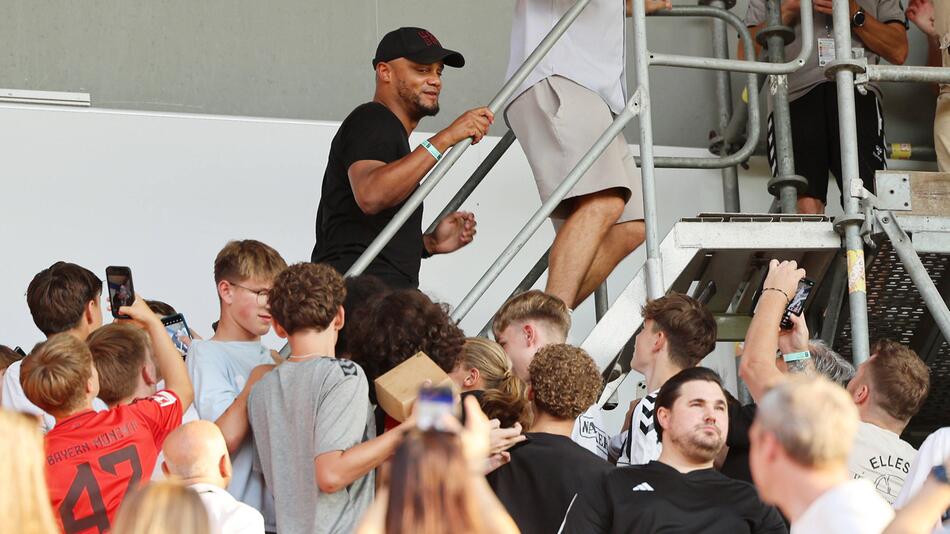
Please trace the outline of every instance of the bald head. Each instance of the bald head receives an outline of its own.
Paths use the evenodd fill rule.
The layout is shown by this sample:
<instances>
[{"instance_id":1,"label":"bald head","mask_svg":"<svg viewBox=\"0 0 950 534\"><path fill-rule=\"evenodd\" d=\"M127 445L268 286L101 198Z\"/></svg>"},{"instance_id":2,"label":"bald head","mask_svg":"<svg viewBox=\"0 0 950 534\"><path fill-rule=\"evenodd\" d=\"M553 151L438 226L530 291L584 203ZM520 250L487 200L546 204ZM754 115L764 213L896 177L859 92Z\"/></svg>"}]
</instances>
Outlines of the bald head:
<instances>
[{"instance_id":1,"label":"bald head","mask_svg":"<svg viewBox=\"0 0 950 534\"><path fill-rule=\"evenodd\" d=\"M163 445L164 461L163 469L169 475L178 477L187 483L205 482L225 487L231 475L231 467L225 440L219 428L212 422L199 420L183 425L168 435Z\"/></svg>"}]
</instances>

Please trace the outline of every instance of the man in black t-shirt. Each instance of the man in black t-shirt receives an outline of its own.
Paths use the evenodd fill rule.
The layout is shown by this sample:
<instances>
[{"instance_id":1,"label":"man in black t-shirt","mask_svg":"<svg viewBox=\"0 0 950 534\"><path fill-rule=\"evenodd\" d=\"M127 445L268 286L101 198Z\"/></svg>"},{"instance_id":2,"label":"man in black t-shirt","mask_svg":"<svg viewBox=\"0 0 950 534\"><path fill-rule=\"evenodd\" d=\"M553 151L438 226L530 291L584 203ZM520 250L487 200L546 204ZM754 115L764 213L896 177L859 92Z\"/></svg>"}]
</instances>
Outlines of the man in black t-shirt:
<instances>
[{"instance_id":1,"label":"man in black t-shirt","mask_svg":"<svg viewBox=\"0 0 950 534\"><path fill-rule=\"evenodd\" d=\"M675 533L739 534L743 533L780 534L788 532L777 510L764 504L751 484L729 478L713 469L713 461L725 442L728 425L727 401L719 376L713 371L699 366L682 371L668 380L661 388L656 399L655 424L663 445L659 460L647 464L614 469L587 484L567 514L563 533Z\"/></svg>"},{"instance_id":2,"label":"man in black t-shirt","mask_svg":"<svg viewBox=\"0 0 950 534\"><path fill-rule=\"evenodd\" d=\"M603 387L602 378L595 363L584 350L565 344L552 344L540 349L529 364L530 384L527 394L533 405L534 419L525 441L510 450L511 461L487 476L489 483L523 534L545 534L557 532L564 516L578 492L587 480L601 476L613 468L611 464L571 440L575 419L596 402Z\"/></svg>"},{"instance_id":3,"label":"man in black t-shirt","mask_svg":"<svg viewBox=\"0 0 950 534\"><path fill-rule=\"evenodd\" d=\"M373 101L359 106L344 120L332 142L316 219L316 243L310 260L327 264L345 273L396 214L427 173L450 147L468 137L479 143L493 121L493 114L485 107L466 112L450 125L412 150L409 144L409 136L421 119L438 113L442 71L445 65L460 68L465 62L461 54L444 48L430 32L419 28L400 28L389 33L380 41L373 64L376 74L376 89ZM423 208L421 204L364 272L377 276L393 288L418 288L421 258L454 251L471 242L475 234L474 214L459 211L445 217L431 234L422 235Z\"/></svg>"}]
</instances>

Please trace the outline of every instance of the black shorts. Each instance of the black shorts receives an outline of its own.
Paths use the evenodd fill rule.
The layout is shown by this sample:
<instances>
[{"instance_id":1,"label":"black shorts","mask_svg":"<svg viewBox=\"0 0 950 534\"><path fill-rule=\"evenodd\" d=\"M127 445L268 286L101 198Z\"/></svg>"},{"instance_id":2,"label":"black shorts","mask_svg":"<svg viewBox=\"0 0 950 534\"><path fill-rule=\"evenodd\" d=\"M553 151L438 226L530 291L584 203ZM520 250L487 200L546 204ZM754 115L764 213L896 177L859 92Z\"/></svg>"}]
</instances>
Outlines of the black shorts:
<instances>
[{"instance_id":1,"label":"black shorts","mask_svg":"<svg viewBox=\"0 0 950 534\"><path fill-rule=\"evenodd\" d=\"M839 189L842 190L841 161L836 83L825 81L789 104L795 172L808 180L808 189L802 196L815 198L827 205L828 175L829 171L835 176ZM866 189L874 193L874 176L876 171L886 169L886 159L883 111L873 90L864 96L855 90L855 108L857 120L857 132L859 173ZM773 176L778 174L773 119L771 114L768 121L768 156Z\"/></svg>"}]
</instances>

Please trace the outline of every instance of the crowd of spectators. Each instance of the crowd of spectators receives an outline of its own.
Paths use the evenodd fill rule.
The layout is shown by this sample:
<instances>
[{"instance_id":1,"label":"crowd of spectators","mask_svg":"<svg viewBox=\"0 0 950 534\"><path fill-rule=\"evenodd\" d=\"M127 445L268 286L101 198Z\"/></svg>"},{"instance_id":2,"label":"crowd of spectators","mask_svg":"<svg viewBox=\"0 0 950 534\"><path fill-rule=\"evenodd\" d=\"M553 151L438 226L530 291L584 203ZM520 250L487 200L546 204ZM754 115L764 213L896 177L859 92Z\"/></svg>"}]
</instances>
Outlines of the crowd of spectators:
<instances>
[{"instance_id":1,"label":"crowd of spectators","mask_svg":"<svg viewBox=\"0 0 950 534\"><path fill-rule=\"evenodd\" d=\"M421 205L362 276L342 277L447 150L465 139L480 142L495 119L487 107L469 111L413 151L407 139L423 117L437 113L443 66L462 67L465 59L421 28L401 28L384 36L375 57L376 96L347 117L333 141L316 222L317 243L310 263L288 265L274 248L255 240L230 241L212 265L220 313L209 339L191 335L183 355L162 323L176 309L136 294L103 326L102 280L81 265L60 261L37 273L25 290L34 325L48 338L28 352L0 345L0 512L12 531L28 533L204 534L299 533L424 534L676 532L747 533L917 533L950 531L950 426L931 434L919 451L900 437L929 394L929 368L908 346L879 339L869 359L856 367L809 334L805 319L791 315L791 329L779 326L805 272L793 262L772 260L737 365L753 401L743 404L702 361L716 346L717 322L702 302L675 292L644 303L630 368L643 375L646 394L631 403L622 427L613 433L604 422L603 376L591 356L567 342L572 311L645 236L639 179L622 133L552 214L557 230L546 291L532 290L513 296L493 315L493 340L467 337L442 304L417 289L420 259L461 249L476 236L474 214L452 213L423 235ZM525 149L543 199L625 103L622 6L599 2L587 11L509 102L511 125ZM817 54L788 79L796 172L809 179L798 208L805 213L825 210L828 171L839 177L836 87L823 77L829 49L831 0L814 0ZM415 411L399 421L381 407L374 384L421 351L452 380L457 416L446 413L435 427L420 425ZM851 0L852 28L867 60L902 63L907 56L906 20L898 0ZM870 190L873 172L885 166L880 89L872 83L868 94L856 93L861 178ZM511 64L515 69L566 9L551 3L518 3L513 23ZM913 0L909 13L947 65L946 0ZM765 2L752 0L745 22L756 31L765 27ZM801 36L799 3L783 1L781 19ZM272 330L289 343L286 357L261 341ZM670 8L668 0L645 0L648 13ZM587 41L603 44L594 55Z\"/></svg>"},{"instance_id":2,"label":"crowd of spectators","mask_svg":"<svg viewBox=\"0 0 950 534\"><path fill-rule=\"evenodd\" d=\"M878 341L869 360L855 369L827 346L810 339L805 320L793 315L791 330L779 327L790 294L806 273L793 262L771 261L738 365L755 402L744 405L725 389L715 371L697 365L716 343L716 324L702 303L676 292L646 303L631 365L644 374L648 395L631 403L625 428L610 437L601 422L604 379L591 356L564 342L571 316L561 300L537 290L515 295L497 312L493 325L496 340L465 338L444 307L417 290L391 289L366 277L348 284L330 265L305 263L287 266L274 249L251 240L227 243L214 261L221 315L216 333L207 340L194 340L184 360L157 316L140 296L119 311L128 318L103 326L97 278L81 266L61 261L39 272L27 290L31 313L48 338L23 358L16 358L19 390L7 389L3 399L0 470L6 488L0 507L22 532L212 533L313 532L410 533L471 532L787 532L928 532L938 526L950 503L946 472L950 460L950 427L934 433L918 452L899 436L929 394L929 370L913 351L893 341ZM445 425L420 430L414 414L400 423L381 412L369 377L378 377L422 350L447 373L465 409L464 424L447 413ZM290 342L290 356L278 356L260 342L271 327ZM347 285L368 287L353 304L355 314L347 309ZM350 319L344 355L337 356L339 333ZM193 399L198 409L192 421L183 421Z\"/></svg>"}]
</instances>

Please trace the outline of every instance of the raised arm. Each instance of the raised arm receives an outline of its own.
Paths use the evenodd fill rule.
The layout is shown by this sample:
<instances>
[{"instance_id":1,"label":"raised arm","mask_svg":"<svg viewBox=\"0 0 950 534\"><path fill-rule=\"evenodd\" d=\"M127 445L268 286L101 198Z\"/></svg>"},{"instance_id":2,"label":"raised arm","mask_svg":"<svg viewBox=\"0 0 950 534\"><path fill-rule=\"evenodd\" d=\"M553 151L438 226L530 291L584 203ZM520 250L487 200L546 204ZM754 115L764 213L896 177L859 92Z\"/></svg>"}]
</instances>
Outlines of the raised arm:
<instances>
[{"instance_id":1,"label":"raised arm","mask_svg":"<svg viewBox=\"0 0 950 534\"><path fill-rule=\"evenodd\" d=\"M372 215L397 205L408 197L415 189L418 184L436 164L436 160L425 147L420 146L406 156L390 163L373 160L362 160L352 163L348 169L348 174L357 204L364 213ZM474 144L480 141L486 134L494 118L490 110L485 107L466 111L450 125L430 139L431 144L442 153L464 139L472 138Z\"/></svg>"},{"instance_id":2,"label":"raised arm","mask_svg":"<svg viewBox=\"0 0 950 534\"><path fill-rule=\"evenodd\" d=\"M773 259L770 263L769 272L765 280L762 293L758 302L758 306L747 333L739 370L740 375L747 385L752 396L756 401L772 386L785 378L776 366L775 359L778 348L780 325L783 314L790 301L794 296L799 282L805 275L805 270L799 269L795 261L779 261Z\"/></svg>"},{"instance_id":3,"label":"raised arm","mask_svg":"<svg viewBox=\"0 0 950 534\"><path fill-rule=\"evenodd\" d=\"M178 397L182 405L182 412L186 411L193 401L194 397L194 392L184 360L168 334L160 318L148 308L144 298L137 294L132 305L119 308L120 313L129 317L145 329L151 340L153 356L157 367L165 382L165 388L175 393Z\"/></svg>"}]
</instances>

